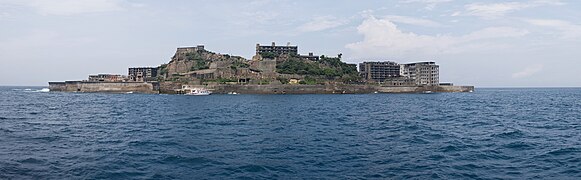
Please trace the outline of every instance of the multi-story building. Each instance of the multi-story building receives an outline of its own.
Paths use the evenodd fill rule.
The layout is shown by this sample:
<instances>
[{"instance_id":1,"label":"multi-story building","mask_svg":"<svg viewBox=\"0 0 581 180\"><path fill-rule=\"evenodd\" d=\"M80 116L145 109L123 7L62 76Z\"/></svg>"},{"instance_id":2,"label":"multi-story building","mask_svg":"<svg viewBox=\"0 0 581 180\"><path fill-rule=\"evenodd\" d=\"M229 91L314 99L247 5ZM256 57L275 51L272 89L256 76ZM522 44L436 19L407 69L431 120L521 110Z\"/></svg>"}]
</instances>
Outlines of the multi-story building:
<instances>
[{"instance_id":1,"label":"multi-story building","mask_svg":"<svg viewBox=\"0 0 581 180\"><path fill-rule=\"evenodd\" d=\"M98 74L96 75L89 75L88 80L88 81L93 82L122 82L126 80L126 77L116 74Z\"/></svg>"},{"instance_id":2,"label":"multi-story building","mask_svg":"<svg viewBox=\"0 0 581 180\"><path fill-rule=\"evenodd\" d=\"M298 54L298 46L291 46L288 42L286 46L276 46L275 42L272 42L272 45L268 46L264 45L256 44L256 54L269 53L269 52L272 53L279 55L284 54Z\"/></svg>"},{"instance_id":3,"label":"multi-story building","mask_svg":"<svg viewBox=\"0 0 581 180\"><path fill-rule=\"evenodd\" d=\"M400 70L401 69L400 75L411 79L415 82L416 85L439 85L439 65L438 65L434 62L419 62L415 63L401 64Z\"/></svg>"},{"instance_id":4,"label":"multi-story building","mask_svg":"<svg viewBox=\"0 0 581 180\"><path fill-rule=\"evenodd\" d=\"M306 59L314 61L318 61L320 58L320 57L315 55L311 52L309 52L308 55L300 55L300 57Z\"/></svg>"},{"instance_id":5,"label":"multi-story building","mask_svg":"<svg viewBox=\"0 0 581 180\"><path fill-rule=\"evenodd\" d=\"M138 67L134 68L129 68L129 72L128 75L131 81L145 82L146 81L154 81L157 76L157 70L159 70L155 67Z\"/></svg>"},{"instance_id":6,"label":"multi-story building","mask_svg":"<svg viewBox=\"0 0 581 180\"><path fill-rule=\"evenodd\" d=\"M370 80L378 82L383 82L387 79L401 76L400 75L400 66L398 63L389 61L384 61L386 62L364 62L359 64L359 71L361 76L367 80Z\"/></svg>"}]
</instances>

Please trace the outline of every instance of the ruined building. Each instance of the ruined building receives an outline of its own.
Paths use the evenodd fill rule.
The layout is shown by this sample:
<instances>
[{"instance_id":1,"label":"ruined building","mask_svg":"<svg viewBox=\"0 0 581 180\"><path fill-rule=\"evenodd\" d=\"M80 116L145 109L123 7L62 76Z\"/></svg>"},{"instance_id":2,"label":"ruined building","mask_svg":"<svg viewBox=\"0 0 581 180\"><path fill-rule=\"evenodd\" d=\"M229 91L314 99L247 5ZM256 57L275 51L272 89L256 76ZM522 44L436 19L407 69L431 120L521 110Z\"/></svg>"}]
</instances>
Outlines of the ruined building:
<instances>
[{"instance_id":1,"label":"ruined building","mask_svg":"<svg viewBox=\"0 0 581 180\"><path fill-rule=\"evenodd\" d=\"M273 53L278 55L289 54L298 54L298 46L291 46L288 42L286 46L276 46L275 41L274 43L273 41L271 46L256 44L256 54L269 53Z\"/></svg>"},{"instance_id":2,"label":"ruined building","mask_svg":"<svg viewBox=\"0 0 581 180\"><path fill-rule=\"evenodd\" d=\"M364 62L359 64L359 71L361 76L367 80L371 80L377 82L382 82L389 78L398 77L400 76L400 66L398 63L389 61L384 61L386 62Z\"/></svg>"},{"instance_id":3,"label":"ruined building","mask_svg":"<svg viewBox=\"0 0 581 180\"><path fill-rule=\"evenodd\" d=\"M438 65L434 62L418 62L414 63L402 64L400 66L401 71L400 75L404 77L406 77L413 80L414 81L416 85L439 85L439 65Z\"/></svg>"},{"instance_id":4,"label":"ruined building","mask_svg":"<svg viewBox=\"0 0 581 180\"><path fill-rule=\"evenodd\" d=\"M96 75L89 75L88 80L90 82L123 82L127 80L126 76L124 76L116 74L98 74Z\"/></svg>"},{"instance_id":5,"label":"ruined building","mask_svg":"<svg viewBox=\"0 0 581 180\"><path fill-rule=\"evenodd\" d=\"M373 81L383 83L387 85L398 86L408 86L439 85L439 65L435 64L435 62L420 62L404 64L399 64L395 62L387 61L382 62L364 62L359 64L359 70L361 77L368 81Z\"/></svg>"},{"instance_id":6,"label":"ruined building","mask_svg":"<svg viewBox=\"0 0 581 180\"><path fill-rule=\"evenodd\" d=\"M128 74L130 81L144 82L149 81L155 81L155 77L157 77L157 72L158 68L154 67L136 67L134 68L129 68L128 70Z\"/></svg>"}]
</instances>

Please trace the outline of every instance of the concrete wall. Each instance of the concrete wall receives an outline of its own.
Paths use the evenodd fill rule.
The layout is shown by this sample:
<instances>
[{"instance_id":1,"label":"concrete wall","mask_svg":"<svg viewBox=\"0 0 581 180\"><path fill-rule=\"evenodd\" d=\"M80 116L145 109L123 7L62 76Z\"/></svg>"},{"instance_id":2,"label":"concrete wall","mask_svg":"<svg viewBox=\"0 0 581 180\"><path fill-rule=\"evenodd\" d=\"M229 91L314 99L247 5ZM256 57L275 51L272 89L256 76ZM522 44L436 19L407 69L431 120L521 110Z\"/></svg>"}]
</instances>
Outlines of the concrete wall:
<instances>
[{"instance_id":1,"label":"concrete wall","mask_svg":"<svg viewBox=\"0 0 581 180\"><path fill-rule=\"evenodd\" d=\"M215 93L223 94L224 93L235 92L245 94L361 94L378 92L379 93L420 93L429 91L434 92L470 92L474 91L474 86L441 86L397 87L385 87L370 85L350 85L340 84L318 85L295 85L285 84L283 85L217 85L209 88Z\"/></svg>"},{"instance_id":2,"label":"concrete wall","mask_svg":"<svg viewBox=\"0 0 581 180\"><path fill-rule=\"evenodd\" d=\"M217 94L224 94L234 92L245 94L357 94L372 93L376 92L381 93L420 93L428 91L435 92L469 92L474 91L474 86L437 86L385 87L373 85L355 85L339 84L317 85L296 85L286 84L254 85L238 85L216 84L217 85L200 86L208 89ZM174 94L176 89L181 89L182 83L176 82L171 82L153 83L149 82L145 83L139 82L94 82L68 81L66 82L50 82L49 87L51 91L82 92L102 92L123 93L127 92L150 93L155 93Z\"/></svg>"},{"instance_id":3,"label":"concrete wall","mask_svg":"<svg viewBox=\"0 0 581 180\"><path fill-rule=\"evenodd\" d=\"M224 93L235 92L245 94L353 94L370 93L374 92L374 88L372 86L360 85L298 85L281 84L277 85L218 85L211 88L214 93Z\"/></svg>"},{"instance_id":4,"label":"concrete wall","mask_svg":"<svg viewBox=\"0 0 581 180\"><path fill-rule=\"evenodd\" d=\"M49 82L49 87L50 91L66 91L67 87L66 83L64 82Z\"/></svg>"},{"instance_id":5,"label":"concrete wall","mask_svg":"<svg viewBox=\"0 0 581 180\"><path fill-rule=\"evenodd\" d=\"M78 92L100 92L123 93L127 92L146 93L159 93L159 84L155 82L94 82L72 81L68 81L64 82L49 82L49 89L52 91Z\"/></svg>"},{"instance_id":6,"label":"concrete wall","mask_svg":"<svg viewBox=\"0 0 581 180\"><path fill-rule=\"evenodd\" d=\"M473 92L474 90L474 86L421 86L399 87L385 87L381 86L383 87L377 87L377 92L384 93L419 93L428 91L435 92Z\"/></svg>"}]
</instances>

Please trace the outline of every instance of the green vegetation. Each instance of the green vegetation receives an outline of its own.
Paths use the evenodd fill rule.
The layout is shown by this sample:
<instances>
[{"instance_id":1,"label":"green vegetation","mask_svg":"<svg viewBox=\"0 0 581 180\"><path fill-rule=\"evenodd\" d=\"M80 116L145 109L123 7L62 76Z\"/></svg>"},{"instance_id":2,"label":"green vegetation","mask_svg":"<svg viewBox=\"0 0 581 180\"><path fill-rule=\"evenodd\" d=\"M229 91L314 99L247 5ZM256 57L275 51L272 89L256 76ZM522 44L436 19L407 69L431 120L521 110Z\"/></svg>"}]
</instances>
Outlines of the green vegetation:
<instances>
[{"instance_id":1,"label":"green vegetation","mask_svg":"<svg viewBox=\"0 0 581 180\"><path fill-rule=\"evenodd\" d=\"M194 62L191 68L189 69L192 71L204 69L209 69L208 62L201 57L199 53L195 52L192 53L187 53L186 55L186 59Z\"/></svg>"},{"instance_id":2,"label":"green vegetation","mask_svg":"<svg viewBox=\"0 0 581 180\"><path fill-rule=\"evenodd\" d=\"M334 77L348 75L357 75L357 71L355 66L342 62L339 58L328 58L322 55L321 58L318 62L314 61L310 61L296 58L290 58L277 64L277 72L285 74L290 74L313 75L318 75L330 77Z\"/></svg>"},{"instance_id":3,"label":"green vegetation","mask_svg":"<svg viewBox=\"0 0 581 180\"><path fill-rule=\"evenodd\" d=\"M283 84L288 84L289 83L289 79L280 77L275 78Z\"/></svg>"},{"instance_id":4,"label":"green vegetation","mask_svg":"<svg viewBox=\"0 0 581 180\"><path fill-rule=\"evenodd\" d=\"M309 76L305 76L305 78L298 83L300 84L313 85L320 84L324 84L324 81L320 79Z\"/></svg>"},{"instance_id":5,"label":"green vegetation","mask_svg":"<svg viewBox=\"0 0 581 180\"><path fill-rule=\"evenodd\" d=\"M250 66L249 64L239 61L234 61L230 67L231 69L244 68L249 68Z\"/></svg>"},{"instance_id":6,"label":"green vegetation","mask_svg":"<svg viewBox=\"0 0 581 180\"><path fill-rule=\"evenodd\" d=\"M318 64L308 62L300 59L294 58L289 58L289 59L277 64L276 69L277 67L277 72L285 74L299 74L304 75L308 74L317 75L322 75L323 73L322 69L317 65Z\"/></svg>"},{"instance_id":7,"label":"green vegetation","mask_svg":"<svg viewBox=\"0 0 581 180\"><path fill-rule=\"evenodd\" d=\"M266 79L260 79L262 80L258 81L258 84L261 85L265 85L270 84L270 80Z\"/></svg>"},{"instance_id":8,"label":"green vegetation","mask_svg":"<svg viewBox=\"0 0 581 180\"><path fill-rule=\"evenodd\" d=\"M340 58L331 58L323 56L321 56L321 58L319 61L320 63L328 65L335 68L340 69L340 72L338 72L342 75L357 75L358 73L355 64L348 64L341 61Z\"/></svg>"},{"instance_id":9,"label":"green vegetation","mask_svg":"<svg viewBox=\"0 0 581 180\"><path fill-rule=\"evenodd\" d=\"M263 57L261 58L274 59L275 57L279 57L277 56L279 55L273 52L264 52L259 54Z\"/></svg>"},{"instance_id":10,"label":"green vegetation","mask_svg":"<svg viewBox=\"0 0 581 180\"><path fill-rule=\"evenodd\" d=\"M168 69L167 68L168 64L163 64L159 66L158 69L159 75L166 75L168 73Z\"/></svg>"}]
</instances>

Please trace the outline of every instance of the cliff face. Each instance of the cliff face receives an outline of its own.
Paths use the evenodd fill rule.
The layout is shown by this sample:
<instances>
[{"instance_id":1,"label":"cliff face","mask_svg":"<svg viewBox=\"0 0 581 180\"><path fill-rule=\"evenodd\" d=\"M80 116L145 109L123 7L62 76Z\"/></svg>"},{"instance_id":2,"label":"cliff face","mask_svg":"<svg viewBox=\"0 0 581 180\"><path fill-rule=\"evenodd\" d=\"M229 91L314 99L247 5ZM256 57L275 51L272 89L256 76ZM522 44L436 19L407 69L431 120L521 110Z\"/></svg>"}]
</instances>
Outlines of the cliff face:
<instances>
[{"instance_id":1,"label":"cliff face","mask_svg":"<svg viewBox=\"0 0 581 180\"><path fill-rule=\"evenodd\" d=\"M238 56L232 56L225 54L219 54L211 52L199 47L189 47L185 48L178 48L175 54L172 58L170 62L166 65L160 67L162 76L170 76L179 74L186 73L198 70L211 69L220 69L224 70L229 68L235 71L235 68L240 67L244 67L248 66L248 60Z\"/></svg>"}]
</instances>

